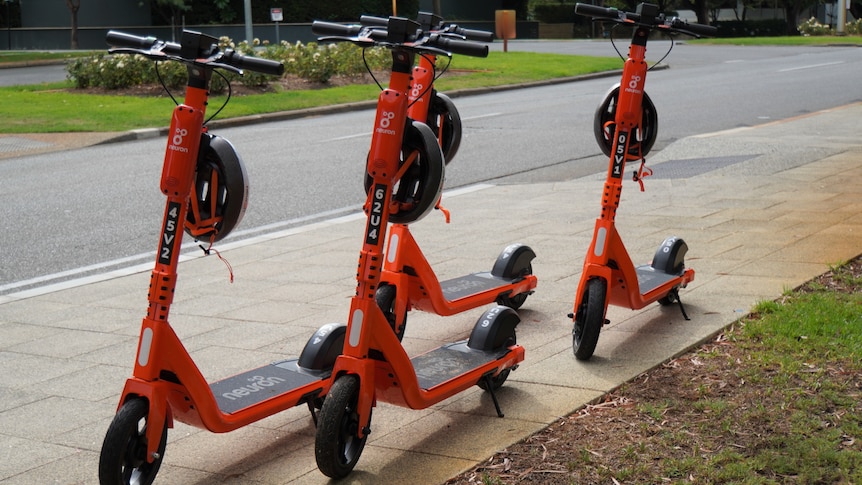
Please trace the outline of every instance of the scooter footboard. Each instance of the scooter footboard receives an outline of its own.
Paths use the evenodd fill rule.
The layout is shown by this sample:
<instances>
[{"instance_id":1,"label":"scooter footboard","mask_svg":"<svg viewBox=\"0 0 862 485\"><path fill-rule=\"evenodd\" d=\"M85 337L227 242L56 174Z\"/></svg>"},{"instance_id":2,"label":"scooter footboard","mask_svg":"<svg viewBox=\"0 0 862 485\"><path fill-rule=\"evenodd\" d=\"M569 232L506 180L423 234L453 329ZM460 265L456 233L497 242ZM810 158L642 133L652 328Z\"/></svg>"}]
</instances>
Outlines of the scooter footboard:
<instances>
[{"instance_id":1,"label":"scooter footboard","mask_svg":"<svg viewBox=\"0 0 862 485\"><path fill-rule=\"evenodd\" d=\"M443 346L425 354L415 357L411 361L414 367L420 388L427 390L484 365L504 357L511 350L505 347L496 351L482 351L469 348L466 341L462 341Z\"/></svg>"},{"instance_id":2,"label":"scooter footboard","mask_svg":"<svg viewBox=\"0 0 862 485\"><path fill-rule=\"evenodd\" d=\"M231 414L278 396L289 393L292 389L298 391L294 405L302 403L306 399L314 396L324 391L323 381L320 376L303 371L297 364L297 360L292 359L264 366L212 383L210 387L214 395L219 408L224 414ZM303 391L299 390L306 387L310 388Z\"/></svg>"}]
</instances>

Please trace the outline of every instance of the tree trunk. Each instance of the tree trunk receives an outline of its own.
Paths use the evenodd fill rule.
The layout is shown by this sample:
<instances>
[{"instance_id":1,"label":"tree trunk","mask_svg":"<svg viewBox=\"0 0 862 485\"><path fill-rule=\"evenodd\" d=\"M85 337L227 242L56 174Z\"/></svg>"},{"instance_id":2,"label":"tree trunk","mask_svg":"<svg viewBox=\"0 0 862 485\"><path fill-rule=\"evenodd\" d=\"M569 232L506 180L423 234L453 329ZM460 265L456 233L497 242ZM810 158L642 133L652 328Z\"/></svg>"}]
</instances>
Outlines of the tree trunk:
<instances>
[{"instance_id":1,"label":"tree trunk","mask_svg":"<svg viewBox=\"0 0 862 485\"><path fill-rule=\"evenodd\" d=\"M71 44L70 48L74 50L78 49L78 20L77 16L80 6L81 0L65 0L66 4L70 11L71 17Z\"/></svg>"},{"instance_id":2,"label":"tree trunk","mask_svg":"<svg viewBox=\"0 0 862 485\"><path fill-rule=\"evenodd\" d=\"M706 0L682 0L682 4L692 10L693 10L697 18L697 23L702 24L709 24L709 11L708 6Z\"/></svg>"}]
</instances>

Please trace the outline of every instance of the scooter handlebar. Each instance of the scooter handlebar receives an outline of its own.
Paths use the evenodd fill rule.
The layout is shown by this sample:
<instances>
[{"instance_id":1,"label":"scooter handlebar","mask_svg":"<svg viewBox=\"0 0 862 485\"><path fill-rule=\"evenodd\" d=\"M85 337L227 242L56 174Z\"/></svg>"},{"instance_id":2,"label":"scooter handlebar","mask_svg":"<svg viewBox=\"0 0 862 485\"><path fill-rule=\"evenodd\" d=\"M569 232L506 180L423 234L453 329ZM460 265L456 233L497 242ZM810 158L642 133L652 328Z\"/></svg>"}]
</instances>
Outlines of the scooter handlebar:
<instances>
[{"instance_id":1,"label":"scooter handlebar","mask_svg":"<svg viewBox=\"0 0 862 485\"><path fill-rule=\"evenodd\" d=\"M717 28L713 26L694 23L689 23L680 19L674 19L671 25L672 29L693 35L697 37L714 37L717 32Z\"/></svg>"},{"instance_id":2,"label":"scooter handlebar","mask_svg":"<svg viewBox=\"0 0 862 485\"><path fill-rule=\"evenodd\" d=\"M362 27L357 25L347 25L323 21L314 21L312 24L312 32L317 35L322 36L355 37L362 31Z\"/></svg>"},{"instance_id":3,"label":"scooter handlebar","mask_svg":"<svg viewBox=\"0 0 862 485\"><path fill-rule=\"evenodd\" d=\"M489 50L487 45L474 42L450 38L437 34L432 34L429 38L428 45L433 46L454 54L466 55L476 57L487 57Z\"/></svg>"},{"instance_id":4,"label":"scooter handlebar","mask_svg":"<svg viewBox=\"0 0 862 485\"><path fill-rule=\"evenodd\" d=\"M713 37L717 32L716 27L707 25L687 22L678 18L665 18L663 14L653 18L651 15L647 17L635 12L623 12L614 8L601 7L589 4L577 3L575 6L575 13L586 16L619 21L628 21L645 24L652 26L658 26L663 25L672 31L692 35L696 37Z\"/></svg>"},{"instance_id":5,"label":"scooter handlebar","mask_svg":"<svg viewBox=\"0 0 862 485\"><path fill-rule=\"evenodd\" d=\"M242 55L232 50L226 50L219 61L241 69L254 71L260 73L281 76L284 72L284 67L283 63L277 61Z\"/></svg>"},{"instance_id":6,"label":"scooter handlebar","mask_svg":"<svg viewBox=\"0 0 862 485\"><path fill-rule=\"evenodd\" d=\"M575 8L575 13L586 16L613 19L621 19L620 11L614 8L609 8L581 3L576 3Z\"/></svg>"},{"instance_id":7,"label":"scooter handlebar","mask_svg":"<svg viewBox=\"0 0 862 485\"><path fill-rule=\"evenodd\" d=\"M376 27L388 27L389 19L387 18L364 15L360 16L360 22L363 26Z\"/></svg>"},{"instance_id":8,"label":"scooter handlebar","mask_svg":"<svg viewBox=\"0 0 862 485\"><path fill-rule=\"evenodd\" d=\"M112 47L148 50L158 47L164 54L179 55L181 51L180 44L168 42L162 42L153 36L143 37L118 31L110 30L106 35L106 43Z\"/></svg>"},{"instance_id":9,"label":"scooter handlebar","mask_svg":"<svg viewBox=\"0 0 862 485\"><path fill-rule=\"evenodd\" d=\"M479 30L469 29L462 28L454 25L453 33L463 36L466 40L480 42L492 42L495 36L493 32Z\"/></svg>"}]
</instances>

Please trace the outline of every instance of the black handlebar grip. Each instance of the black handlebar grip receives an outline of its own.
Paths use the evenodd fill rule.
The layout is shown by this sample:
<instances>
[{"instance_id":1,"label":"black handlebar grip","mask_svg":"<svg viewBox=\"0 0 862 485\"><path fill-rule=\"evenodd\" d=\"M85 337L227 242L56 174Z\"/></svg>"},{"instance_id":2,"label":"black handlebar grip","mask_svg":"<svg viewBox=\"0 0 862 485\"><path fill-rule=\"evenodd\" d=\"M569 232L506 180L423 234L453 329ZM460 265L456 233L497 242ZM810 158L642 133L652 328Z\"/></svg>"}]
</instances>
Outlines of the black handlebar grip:
<instances>
[{"instance_id":1,"label":"black handlebar grip","mask_svg":"<svg viewBox=\"0 0 862 485\"><path fill-rule=\"evenodd\" d=\"M489 50L487 45L474 42L448 38L438 34L432 34L429 39L431 45L438 47L444 50L455 54L466 55L476 57L487 57Z\"/></svg>"},{"instance_id":2,"label":"black handlebar grip","mask_svg":"<svg viewBox=\"0 0 862 485\"><path fill-rule=\"evenodd\" d=\"M232 66L242 69L258 72L265 74L281 76L284 72L284 67L283 63L277 61L249 56L242 55L232 50L226 50L221 61Z\"/></svg>"},{"instance_id":3,"label":"black handlebar grip","mask_svg":"<svg viewBox=\"0 0 862 485\"><path fill-rule=\"evenodd\" d=\"M690 23L680 20L679 20L671 26L675 29L692 34L698 37L714 37L717 32L717 28L713 26L694 23Z\"/></svg>"},{"instance_id":4,"label":"black handlebar grip","mask_svg":"<svg viewBox=\"0 0 862 485\"><path fill-rule=\"evenodd\" d=\"M181 45L169 42L163 42L152 36L147 37L143 37L118 31L111 30L106 35L106 43L113 47L137 49L142 50L149 50L155 48L167 54L174 55L179 55L181 52Z\"/></svg>"},{"instance_id":5,"label":"black handlebar grip","mask_svg":"<svg viewBox=\"0 0 862 485\"><path fill-rule=\"evenodd\" d=\"M481 42L493 42L495 34L491 32L479 30L467 29L458 27L456 30L456 33L465 37L467 40Z\"/></svg>"},{"instance_id":6,"label":"black handlebar grip","mask_svg":"<svg viewBox=\"0 0 862 485\"><path fill-rule=\"evenodd\" d=\"M586 16L607 18L612 19L619 19L619 11L616 9L603 7L581 3L576 3L575 8L575 13Z\"/></svg>"},{"instance_id":7,"label":"black handlebar grip","mask_svg":"<svg viewBox=\"0 0 862 485\"><path fill-rule=\"evenodd\" d=\"M106 41L108 45L115 47L119 47L141 49L150 49L158 40L154 37L142 37L118 31L110 30L106 36Z\"/></svg>"},{"instance_id":8,"label":"black handlebar grip","mask_svg":"<svg viewBox=\"0 0 862 485\"><path fill-rule=\"evenodd\" d=\"M362 29L362 27L354 25L345 25L336 23L321 21L314 21L312 24L312 32L317 35L322 36L352 37L357 35Z\"/></svg>"},{"instance_id":9,"label":"black handlebar grip","mask_svg":"<svg viewBox=\"0 0 862 485\"><path fill-rule=\"evenodd\" d=\"M360 16L360 22L363 26L378 27L388 27L389 19L387 18L364 15Z\"/></svg>"}]
</instances>

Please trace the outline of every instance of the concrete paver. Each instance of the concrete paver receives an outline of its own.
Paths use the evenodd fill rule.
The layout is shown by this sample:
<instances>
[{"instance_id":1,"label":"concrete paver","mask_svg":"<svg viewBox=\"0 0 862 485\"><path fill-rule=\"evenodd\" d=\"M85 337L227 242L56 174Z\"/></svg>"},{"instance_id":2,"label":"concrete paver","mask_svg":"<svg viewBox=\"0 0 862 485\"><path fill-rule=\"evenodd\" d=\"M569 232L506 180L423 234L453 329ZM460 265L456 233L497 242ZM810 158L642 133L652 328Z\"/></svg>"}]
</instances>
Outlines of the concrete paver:
<instances>
[{"instance_id":1,"label":"concrete paver","mask_svg":"<svg viewBox=\"0 0 862 485\"><path fill-rule=\"evenodd\" d=\"M463 273L463 269L488 270L498 252L510 242L528 243L538 254L532 265L540 285L519 312L518 340L526 349L526 359L498 394L505 418L496 417L490 398L476 387L423 411L382 404L375 408L370 439L355 471L344 483L439 483L612 390L625 381L710 338L743 315L758 301L778 297L781 293L862 252L862 147L854 130L862 114L862 103L776 123L684 139L671 144L648 160L656 173L642 194L634 183L626 183L616 223L634 262L646 262L666 235L680 235L690 245L686 264L696 270L696 280L680 293L692 320L685 321L676 307L651 306L638 312L612 307L593 359L582 363L572 356L570 310L598 206L603 175L543 184L480 186L444 196L443 203L453 214L448 226L436 212L412 226L415 236L441 280ZM138 326L145 312L149 268L139 267L111 275L0 298L0 482L12 484L53 483L95 483L99 450L124 382L132 370ZM365 220L354 215L244 242L223 244L221 251L234 267L236 282L230 285L225 267L217 258L193 258L182 263L171 321L206 377L212 381L271 361L297 355L313 331L324 323L345 321L354 287L353 272ZM171 431L158 483L317 484L329 482L316 468L313 454L314 428L306 409L297 407L228 434L214 434L178 423ZM411 312L404 344L411 356L448 341L467 337L482 309L446 318ZM666 175L686 161L713 157L722 163L702 163L682 174Z\"/></svg>"}]
</instances>

